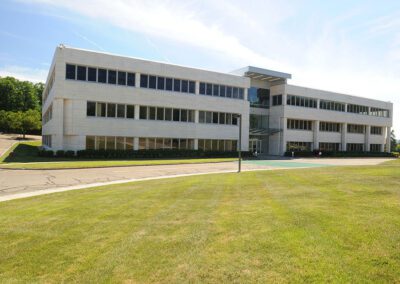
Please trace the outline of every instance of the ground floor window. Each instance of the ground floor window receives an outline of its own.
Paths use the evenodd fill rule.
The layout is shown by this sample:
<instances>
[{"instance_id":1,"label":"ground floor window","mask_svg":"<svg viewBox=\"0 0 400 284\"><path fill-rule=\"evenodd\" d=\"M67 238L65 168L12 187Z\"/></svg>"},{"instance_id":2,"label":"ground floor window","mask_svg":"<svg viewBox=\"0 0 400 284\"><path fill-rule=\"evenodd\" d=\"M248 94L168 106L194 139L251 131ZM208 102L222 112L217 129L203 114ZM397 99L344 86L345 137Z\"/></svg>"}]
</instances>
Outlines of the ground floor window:
<instances>
[{"instance_id":1,"label":"ground floor window","mask_svg":"<svg viewBox=\"0 0 400 284\"><path fill-rule=\"evenodd\" d=\"M382 146L381 144L370 144L370 152L381 152Z\"/></svg>"},{"instance_id":2,"label":"ground floor window","mask_svg":"<svg viewBox=\"0 0 400 284\"><path fill-rule=\"evenodd\" d=\"M288 141L286 146L288 152L289 151L311 151L312 149L312 143L310 142L302 142L292 141Z\"/></svg>"},{"instance_id":3,"label":"ground floor window","mask_svg":"<svg viewBox=\"0 0 400 284\"><path fill-rule=\"evenodd\" d=\"M319 145L319 150L324 151L340 151L340 143L334 143L320 142Z\"/></svg>"},{"instance_id":4,"label":"ground floor window","mask_svg":"<svg viewBox=\"0 0 400 284\"><path fill-rule=\"evenodd\" d=\"M198 148L199 150L208 151L236 151L237 149L237 140L229 140L209 139L199 139L198 142Z\"/></svg>"},{"instance_id":5,"label":"ground floor window","mask_svg":"<svg viewBox=\"0 0 400 284\"><path fill-rule=\"evenodd\" d=\"M364 151L364 144L362 143L347 143L347 151L352 152L360 152Z\"/></svg>"},{"instance_id":6,"label":"ground floor window","mask_svg":"<svg viewBox=\"0 0 400 284\"><path fill-rule=\"evenodd\" d=\"M194 148L194 139L178 138L139 138L139 150L146 150L165 149L186 150L193 150Z\"/></svg>"},{"instance_id":7,"label":"ground floor window","mask_svg":"<svg viewBox=\"0 0 400 284\"><path fill-rule=\"evenodd\" d=\"M52 147L52 136L50 135L42 135L42 145L46 146L50 148Z\"/></svg>"},{"instance_id":8,"label":"ground floor window","mask_svg":"<svg viewBox=\"0 0 400 284\"><path fill-rule=\"evenodd\" d=\"M89 150L133 150L133 137L105 136L86 136L86 149Z\"/></svg>"}]
</instances>

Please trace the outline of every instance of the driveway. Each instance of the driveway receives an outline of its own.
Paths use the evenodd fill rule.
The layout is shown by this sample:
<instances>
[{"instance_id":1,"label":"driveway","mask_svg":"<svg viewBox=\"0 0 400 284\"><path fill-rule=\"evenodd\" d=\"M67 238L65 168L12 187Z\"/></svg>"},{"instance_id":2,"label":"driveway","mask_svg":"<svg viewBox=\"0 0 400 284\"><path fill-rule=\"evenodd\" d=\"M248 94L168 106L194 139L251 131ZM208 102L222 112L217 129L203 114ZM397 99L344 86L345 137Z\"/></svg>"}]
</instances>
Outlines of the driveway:
<instances>
[{"instance_id":1,"label":"driveway","mask_svg":"<svg viewBox=\"0 0 400 284\"><path fill-rule=\"evenodd\" d=\"M80 187L78 188L88 187L104 183L133 181L133 180L161 178L176 176L213 173L233 172L237 171L237 162L224 162L222 163L188 164L176 165L139 166L125 167L99 168L86 169L42 170L12 170L0 169L0 200L12 199L22 197L28 193L35 192L34 196L54 189ZM388 160L383 158L362 158L357 159L306 159L284 160L266 160L244 161L242 165L242 171L287 169L313 167L317 167L347 165L375 165Z\"/></svg>"},{"instance_id":2,"label":"driveway","mask_svg":"<svg viewBox=\"0 0 400 284\"><path fill-rule=\"evenodd\" d=\"M20 138L20 135L16 134L0 134L0 156L2 156L12 145L18 141L21 141L17 139ZM26 139L29 140L41 140L41 136L31 135L26 135Z\"/></svg>"}]
</instances>

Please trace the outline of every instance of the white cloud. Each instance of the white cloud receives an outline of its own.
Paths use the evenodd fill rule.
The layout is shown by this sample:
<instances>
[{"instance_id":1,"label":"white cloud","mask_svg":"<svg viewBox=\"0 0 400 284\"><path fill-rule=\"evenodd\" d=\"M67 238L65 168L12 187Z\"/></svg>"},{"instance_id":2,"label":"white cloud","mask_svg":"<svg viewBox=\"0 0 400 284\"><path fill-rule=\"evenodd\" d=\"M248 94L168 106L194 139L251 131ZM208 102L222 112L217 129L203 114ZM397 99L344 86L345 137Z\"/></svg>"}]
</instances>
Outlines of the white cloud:
<instances>
[{"instance_id":1,"label":"white cloud","mask_svg":"<svg viewBox=\"0 0 400 284\"><path fill-rule=\"evenodd\" d=\"M33 82L45 82L47 77L48 71L48 69L41 69L25 67L21 66L9 65L8 66L0 67L0 77L5 77L9 76L14 77L20 80L25 80Z\"/></svg>"}]
</instances>

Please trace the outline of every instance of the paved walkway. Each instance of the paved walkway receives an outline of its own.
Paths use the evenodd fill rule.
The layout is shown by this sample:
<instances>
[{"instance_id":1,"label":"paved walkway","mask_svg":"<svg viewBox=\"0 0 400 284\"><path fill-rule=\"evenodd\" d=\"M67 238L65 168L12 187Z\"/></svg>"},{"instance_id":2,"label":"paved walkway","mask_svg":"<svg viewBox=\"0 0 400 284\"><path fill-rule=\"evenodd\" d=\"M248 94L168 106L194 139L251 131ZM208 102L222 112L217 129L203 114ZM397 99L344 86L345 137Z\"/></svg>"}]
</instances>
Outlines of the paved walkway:
<instances>
[{"instance_id":1,"label":"paved walkway","mask_svg":"<svg viewBox=\"0 0 400 284\"><path fill-rule=\"evenodd\" d=\"M139 166L124 167L81 169L57 170L12 170L0 169L0 201L47 193L65 189L69 190L74 189L113 183L118 183L146 179L152 179L178 176L202 174L212 173L237 172L237 162L225 162L223 163L189 164L177 165ZM316 167L339 165L375 165L390 159L375 158L373 159L367 158L365 159L304 159L286 160L244 161L242 167L243 171L262 170L288 169L293 168Z\"/></svg>"},{"instance_id":2,"label":"paved walkway","mask_svg":"<svg viewBox=\"0 0 400 284\"><path fill-rule=\"evenodd\" d=\"M19 135L15 134L0 134L0 156L2 156L12 145L18 141ZM41 136L31 135L26 135L26 139L33 140L40 140L41 138Z\"/></svg>"}]
</instances>

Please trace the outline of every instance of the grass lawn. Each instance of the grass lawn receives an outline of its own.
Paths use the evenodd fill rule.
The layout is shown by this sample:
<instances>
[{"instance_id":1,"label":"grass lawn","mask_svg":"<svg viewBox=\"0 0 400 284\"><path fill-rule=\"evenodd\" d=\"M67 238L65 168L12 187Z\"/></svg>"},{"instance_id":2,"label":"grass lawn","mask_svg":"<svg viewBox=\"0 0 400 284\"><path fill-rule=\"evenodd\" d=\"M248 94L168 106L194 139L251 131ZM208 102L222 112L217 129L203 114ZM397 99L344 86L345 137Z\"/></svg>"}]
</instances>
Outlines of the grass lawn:
<instances>
[{"instance_id":1,"label":"grass lawn","mask_svg":"<svg viewBox=\"0 0 400 284\"><path fill-rule=\"evenodd\" d=\"M78 168L112 167L121 166L157 165L172 164L187 164L220 162L224 162L237 160L237 158L209 158L187 159L164 159L150 160L152 159L144 160L92 160L73 158L39 157L37 153L38 149L42 142L39 141L31 141L27 142L21 142L16 144L0 158L0 168L31 169L55 169ZM10 156L10 152L14 152L12 156Z\"/></svg>"},{"instance_id":2,"label":"grass lawn","mask_svg":"<svg viewBox=\"0 0 400 284\"><path fill-rule=\"evenodd\" d=\"M238 174L220 174L141 182L72 191L0 203L0 279L4 282L44 282L48 283L69 282L95 283L100 282L159 282L168 283L197 282L219 283L242 282L325 282L348 283L381 282L392 283L400 281L400 159L377 166L342 167L250 172Z\"/></svg>"}]
</instances>

